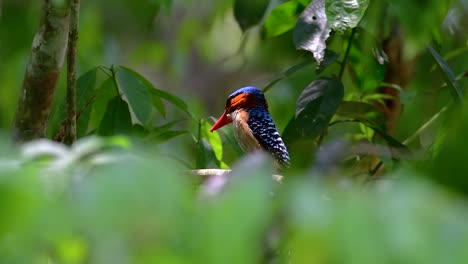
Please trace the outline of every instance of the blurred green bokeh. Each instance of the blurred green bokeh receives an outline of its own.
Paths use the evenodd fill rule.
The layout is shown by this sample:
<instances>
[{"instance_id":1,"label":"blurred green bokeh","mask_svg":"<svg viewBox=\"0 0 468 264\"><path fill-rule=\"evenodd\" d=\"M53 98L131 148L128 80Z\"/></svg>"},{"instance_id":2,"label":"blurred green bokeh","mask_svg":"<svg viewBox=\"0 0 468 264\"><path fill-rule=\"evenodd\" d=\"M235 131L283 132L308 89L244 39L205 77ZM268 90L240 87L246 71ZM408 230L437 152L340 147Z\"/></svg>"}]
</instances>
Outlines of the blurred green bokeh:
<instances>
[{"instance_id":1,"label":"blurred green bokeh","mask_svg":"<svg viewBox=\"0 0 468 264\"><path fill-rule=\"evenodd\" d=\"M154 108L163 103L164 111L128 113L124 116L106 112L107 102L87 117L98 127L90 133L87 126L78 128L82 139L71 147L40 140L21 145L7 144L32 41L39 22L41 1L3 0L0 5L0 179L0 263L345 263L468 263L468 203L468 169L466 161L468 120L466 107L455 104L445 77L426 47L430 43L450 67L464 95L468 82L468 15L468 0L436 1L371 1L354 37L344 73L340 78L345 90L344 100L362 103L347 106L368 106L379 99L376 93L386 74L385 57L378 41L388 38L396 22L403 36L402 59L413 62L411 76L399 97L404 106L393 138L407 146L412 155L394 158L381 138L368 147L376 131L359 123L337 123L329 127L321 149L315 149L309 140L300 141L291 147L291 154L302 167L285 172L283 183L271 182L271 161L254 155L245 158L234 140L231 128L223 128L217 133L208 132L213 119L222 113L226 96L239 87L253 85L261 88L275 81L266 94L271 113L279 130L284 131L295 112L297 98L311 82L322 77L337 76L352 30L332 35L326 46L338 56L322 71L317 71L315 63L303 64L311 55L295 49L292 30L273 38L266 38L262 24L273 9L286 2L295 9L288 13L291 26L310 0L271 1L263 18L244 33L236 22L232 0L82 1L77 59L78 77L90 72L97 87L107 87L105 99L115 98L113 79L105 75L115 70L127 89L146 82L161 90L143 103L131 99L127 105ZM232 167L235 171L220 192L213 196L210 189L227 179L212 177L203 183L187 169ZM49 137L57 135L64 113L65 75L63 71L50 120ZM366 155L347 155L363 144L364 148L377 155L385 166L385 174L371 178ZM145 119L125 127L127 136L112 137L121 132L112 127L100 127L98 122L107 114L107 123ZM358 147L351 151L332 145L344 139ZM148 134L144 123L154 122L156 128ZM333 159L344 154L344 163ZM256 4L255 8L264 8L265 1ZM259 14L257 10L235 14ZM362 170L369 178L361 181ZM241 6L249 6L250 1L242 1ZM298 71L287 71L298 64ZM351 112L342 107L341 115ZM89 133L108 137L85 136ZM127 106L121 99L116 104Z\"/></svg>"}]
</instances>

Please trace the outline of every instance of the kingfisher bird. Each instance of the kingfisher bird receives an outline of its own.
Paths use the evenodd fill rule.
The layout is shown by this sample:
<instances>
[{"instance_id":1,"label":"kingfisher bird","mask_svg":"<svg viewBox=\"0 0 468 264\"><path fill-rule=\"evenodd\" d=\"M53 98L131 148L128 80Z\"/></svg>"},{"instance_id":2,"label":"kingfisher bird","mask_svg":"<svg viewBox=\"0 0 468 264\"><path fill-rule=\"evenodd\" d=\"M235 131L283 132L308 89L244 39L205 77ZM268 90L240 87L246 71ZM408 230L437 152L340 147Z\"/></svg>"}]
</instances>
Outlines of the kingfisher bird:
<instances>
[{"instance_id":1,"label":"kingfisher bird","mask_svg":"<svg viewBox=\"0 0 468 264\"><path fill-rule=\"evenodd\" d=\"M214 124L210 131L212 132L232 122L233 124L234 135L239 145L243 151L248 152L254 151L259 149L270 153L274 158L280 167L288 167L290 164L290 158L286 147L278 131L268 110L268 106L264 94L258 89L251 86L238 89L227 98L224 112L218 120Z\"/></svg>"}]
</instances>

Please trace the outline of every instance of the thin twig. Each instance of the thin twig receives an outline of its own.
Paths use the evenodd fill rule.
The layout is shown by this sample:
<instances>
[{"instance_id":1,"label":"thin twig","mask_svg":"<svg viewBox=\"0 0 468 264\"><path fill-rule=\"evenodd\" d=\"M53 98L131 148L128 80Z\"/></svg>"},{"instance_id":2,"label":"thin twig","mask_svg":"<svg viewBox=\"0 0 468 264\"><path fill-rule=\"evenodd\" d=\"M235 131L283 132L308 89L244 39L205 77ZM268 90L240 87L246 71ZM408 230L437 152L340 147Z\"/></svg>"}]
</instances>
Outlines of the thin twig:
<instances>
[{"instance_id":1,"label":"thin twig","mask_svg":"<svg viewBox=\"0 0 468 264\"><path fill-rule=\"evenodd\" d=\"M67 64L67 105L68 125L66 131L65 139L65 143L69 145L73 144L76 140L76 53L77 49L76 45L78 37L78 26L79 14L80 0L72 0L70 4L70 24L68 41Z\"/></svg>"},{"instance_id":2,"label":"thin twig","mask_svg":"<svg viewBox=\"0 0 468 264\"><path fill-rule=\"evenodd\" d=\"M449 107L445 106L438 112L426 122L414 133L410 136L404 141L403 142L404 146L408 144L418 137L418 135L422 133L424 131L438 119L448 108Z\"/></svg>"},{"instance_id":3,"label":"thin twig","mask_svg":"<svg viewBox=\"0 0 468 264\"><path fill-rule=\"evenodd\" d=\"M339 74L339 78L342 79L346 65L347 60L349 55L352 44L353 39L356 32L356 27L352 29L348 42L348 45L346 50L345 53L344 57L341 63L341 66Z\"/></svg>"}]
</instances>

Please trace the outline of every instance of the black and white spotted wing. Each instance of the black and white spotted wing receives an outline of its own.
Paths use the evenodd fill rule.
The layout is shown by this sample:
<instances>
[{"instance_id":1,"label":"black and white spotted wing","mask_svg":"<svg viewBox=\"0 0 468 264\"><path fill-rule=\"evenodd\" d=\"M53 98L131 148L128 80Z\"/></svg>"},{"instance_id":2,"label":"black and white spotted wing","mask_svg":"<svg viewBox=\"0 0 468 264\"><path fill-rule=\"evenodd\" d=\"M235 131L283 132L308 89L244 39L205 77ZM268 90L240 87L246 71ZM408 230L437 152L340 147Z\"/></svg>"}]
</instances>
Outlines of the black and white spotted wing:
<instances>
[{"instance_id":1,"label":"black and white spotted wing","mask_svg":"<svg viewBox=\"0 0 468 264\"><path fill-rule=\"evenodd\" d=\"M249 119L247 123L252 131L255 138L257 139L264 150L272 154L279 163L284 166L290 166L290 158L286 147L270 115L267 110L255 108L249 111Z\"/></svg>"}]
</instances>

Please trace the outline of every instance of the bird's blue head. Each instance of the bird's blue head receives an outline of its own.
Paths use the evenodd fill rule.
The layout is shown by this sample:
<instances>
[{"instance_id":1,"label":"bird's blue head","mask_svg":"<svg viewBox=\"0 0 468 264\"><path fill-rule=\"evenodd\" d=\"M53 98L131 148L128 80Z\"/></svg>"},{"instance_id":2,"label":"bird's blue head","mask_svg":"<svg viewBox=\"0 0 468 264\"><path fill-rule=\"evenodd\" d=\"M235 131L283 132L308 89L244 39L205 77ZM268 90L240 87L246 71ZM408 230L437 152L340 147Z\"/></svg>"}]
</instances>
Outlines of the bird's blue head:
<instances>
[{"instance_id":1,"label":"bird's blue head","mask_svg":"<svg viewBox=\"0 0 468 264\"><path fill-rule=\"evenodd\" d=\"M210 131L217 130L233 121L227 116L238 109L248 109L252 107L263 107L268 110L268 105L266 101L265 97L261 90L251 86L247 86L249 87L244 87L237 90L227 97L226 103L225 110L223 114L213 126Z\"/></svg>"}]
</instances>

